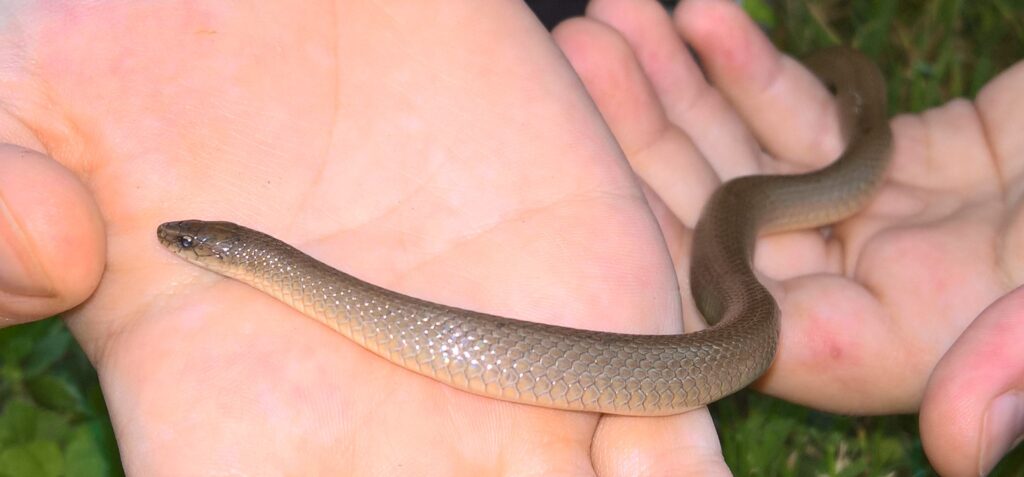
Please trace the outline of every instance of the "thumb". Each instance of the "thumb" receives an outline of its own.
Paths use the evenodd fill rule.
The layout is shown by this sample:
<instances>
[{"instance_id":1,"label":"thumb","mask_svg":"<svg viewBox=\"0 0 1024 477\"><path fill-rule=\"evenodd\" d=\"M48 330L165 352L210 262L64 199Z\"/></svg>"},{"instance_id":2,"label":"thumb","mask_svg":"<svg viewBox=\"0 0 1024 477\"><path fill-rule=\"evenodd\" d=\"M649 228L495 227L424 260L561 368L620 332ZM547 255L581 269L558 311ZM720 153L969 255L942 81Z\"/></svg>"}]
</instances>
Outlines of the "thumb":
<instances>
[{"instance_id":1,"label":"thumb","mask_svg":"<svg viewBox=\"0 0 1024 477\"><path fill-rule=\"evenodd\" d=\"M927 386L920 413L921 436L926 453L940 475L983 475L988 473L1008 451L1021 442L1024 432L1024 346L1019 345L1024 341L1024 286L1004 296L989 307L971 324L938 363Z\"/></svg>"},{"instance_id":2,"label":"thumb","mask_svg":"<svg viewBox=\"0 0 1024 477\"><path fill-rule=\"evenodd\" d=\"M90 193L75 175L50 158L40 153L9 144L1 144L0 149L0 327L47 317L66 310L84 301L98 284L105 263L105 237L102 219Z\"/></svg>"}]
</instances>

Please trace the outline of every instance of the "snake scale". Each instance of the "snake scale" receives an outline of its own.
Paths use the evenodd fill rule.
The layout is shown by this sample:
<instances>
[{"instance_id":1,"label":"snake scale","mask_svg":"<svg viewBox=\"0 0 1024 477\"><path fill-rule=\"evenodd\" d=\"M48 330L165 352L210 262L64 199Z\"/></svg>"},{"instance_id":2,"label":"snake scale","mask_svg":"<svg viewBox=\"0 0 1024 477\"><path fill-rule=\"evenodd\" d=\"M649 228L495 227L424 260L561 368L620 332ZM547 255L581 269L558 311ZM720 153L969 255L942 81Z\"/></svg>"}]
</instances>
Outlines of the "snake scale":
<instances>
[{"instance_id":1,"label":"snake scale","mask_svg":"<svg viewBox=\"0 0 1024 477\"><path fill-rule=\"evenodd\" d=\"M395 364L463 390L488 397L559 409L646 416L675 414L710 403L749 384L766 370L774 358L780 330L780 308L752 270L754 244L758 234L822 226L848 217L863 208L881 184L889 158L892 140L886 113L885 82L872 61L848 48L833 48L814 54L804 62L834 93L848 145L839 159L821 170L804 174L743 176L723 184L709 199L695 228L691 269L692 292L700 312L712 327L693 333L674 335L637 335L588 331L501 317L437 304L376 286L341 272L268 235L233 223L190 220L164 223L158 227L158 238L165 247L192 263L247 284L282 301Z\"/></svg>"}]
</instances>

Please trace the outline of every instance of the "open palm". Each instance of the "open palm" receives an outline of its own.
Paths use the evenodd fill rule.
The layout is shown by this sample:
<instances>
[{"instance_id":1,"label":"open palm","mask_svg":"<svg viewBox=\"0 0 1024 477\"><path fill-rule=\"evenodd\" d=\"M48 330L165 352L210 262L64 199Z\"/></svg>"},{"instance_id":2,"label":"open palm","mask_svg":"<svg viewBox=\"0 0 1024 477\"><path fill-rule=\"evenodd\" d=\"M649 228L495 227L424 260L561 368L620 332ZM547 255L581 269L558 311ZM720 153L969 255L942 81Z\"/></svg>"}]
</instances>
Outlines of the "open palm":
<instances>
[{"instance_id":1,"label":"open palm","mask_svg":"<svg viewBox=\"0 0 1024 477\"><path fill-rule=\"evenodd\" d=\"M860 414L922 412L922 436L929 456L942 474L976 473L1000 453L998 439L1009 445L1024 428L1024 353L1018 343L1024 338L1024 293L1015 290L1024 280L1021 244L1024 227L1020 212L1024 140L1018 132L1024 121L1024 64L1018 64L989 83L973 102L957 100L919 115L899 115L892 122L894 137L893 161L884 188L868 210L826 232L808 231L766 237L758 242L757 264L782 308L783 330L776 362L760 384L766 392L829 411ZM595 0L589 4L588 18L566 22L554 32L637 172L653 190L652 200L682 276L686 275L690 231L708 194L723 180L745 174L801 171L816 168L836 158L842 146L836 114L828 93L800 64L779 53L734 2L693 0L681 4L672 21L659 4L653 1ZM700 55L700 69L687 46Z\"/></svg>"},{"instance_id":2,"label":"open palm","mask_svg":"<svg viewBox=\"0 0 1024 477\"><path fill-rule=\"evenodd\" d=\"M679 332L680 294L668 251L685 278L688 233L706 197L722 179L748 173L804 170L830 161L841 148L829 95L798 64L778 55L729 2L689 1L676 25L701 56L717 90L708 87L665 16L650 3L603 0L591 4L592 19L563 25L555 34L614 133L614 139L554 46L523 6L508 2L304 2L266 2L225 10L176 2L85 2L56 9L29 3L10 8L0 35L4 146L0 184L5 214L6 269L0 276L5 296L0 314L7 323L37 318L73 307L68 322L99 371L127 469L138 474L226 473L359 474L608 474L722 468L707 415L700 412L660 419L604 418L503 403L462 393L395 367L255 291L188 265L162 250L153 234L160 221L190 218L231 220L266 231L368 281L437 302L533 320L599 330L662 333ZM972 348L1011 349L991 342L1024 339L1019 327L964 329L986 323L982 310L1020 281L1016 203L1022 145L1011 129L1020 123L1020 66L993 82L974 103L958 102L923 115L898 117L892 181L868 212L833 229L828 238L809 231L760 241L758 261L785 313L779 358L762 385L771 392L828 409L868 413L908 411L962 383L965 365L979 370ZM957 411L939 396L921 421L949 422L984 411L985 400ZM1013 383L992 378L969 388L999 391ZM1021 363L1024 359L1001 354L981 363ZM646 196L629 166L645 181Z\"/></svg>"},{"instance_id":3,"label":"open palm","mask_svg":"<svg viewBox=\"0 0 1024 477\"><path fill-rule=\"evenodd\" d=\"M28 244L21 255L40 261L33 279L51 292L6 301L4 316L14 321L41 317L88 300L66 315L73 332L97 367L128 471L142 475L211 473L336 474L512 473L517 475L590 472L597 416L507 404L455 391L385 362L256 291L188 265L160 248L154 230L162 221L189 218L229 220L264 230L368 281L449 305L592 329L662 333L679 331L679 291L655 220L617 146L554 44L524 6L511 3L306 2L263 2L227 9L174 2L82 2L53 10L31 5L18 7L3 28L5 131L12 146L3 151L9 179L3 192ZM715 440L704 414L700 440Z\"/></svg>"}]
</instances>

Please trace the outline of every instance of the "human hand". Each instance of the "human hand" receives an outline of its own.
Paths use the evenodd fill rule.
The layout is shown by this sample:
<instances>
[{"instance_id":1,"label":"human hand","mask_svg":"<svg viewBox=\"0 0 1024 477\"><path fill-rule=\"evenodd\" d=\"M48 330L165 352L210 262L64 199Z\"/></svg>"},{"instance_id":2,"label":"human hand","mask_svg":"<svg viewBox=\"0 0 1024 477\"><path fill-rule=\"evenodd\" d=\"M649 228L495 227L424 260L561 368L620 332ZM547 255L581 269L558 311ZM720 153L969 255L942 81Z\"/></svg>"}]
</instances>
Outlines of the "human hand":
<instances>
[{"instance_id":1,"label":"human hand","mask_svg":"<svg viewBox=\"0 0 1024 477\"><path fill-rule=\"evenodd\" d=\"M940 474L961 475L989 468L1024 429L1024 405L1020 401L1024 370L1020 341L1024 336L1024 292L1014 289L1022 282L1020 196L1024 141L1016 132L1024 121L1024 64L1018 64L991 82L973 102L959 99L924 113L894 117L894 158L887 184L867 211L832 228L828 236L812 231L763 237L758 243L757 261L783 311L783 329L776 362L758 385L768 393L830 411L863 414L920 411L926 451ZM555 33L635 169L653 191L652 200L681 277L686 276L690 232L705 199L722 180L753 173L801 171L820 167L835 158L842 147L835 109L828 94L802 66L777 52L734 2L689 0L676 9L674 24L656 2L594 0L585 19L563 23ZM995 419L984 414L999 395L1010 396L999 405L1005 414ZM685 46L695 49L713 86L708 84ZM993 431L992 422L1002 422L1007 428ZM697 313L689 304L683 312L692 317Z\"/></svg>"},{"instance_id":2,"label":"human hand","mask_svg":"<svg viewBox=\"0 0 1024 477\"><path fill-rule=\"evenodd\" d=\"M311 2L261 2L230 8L174 2L68 2L55 9L38 2L12 6L0 31L4 111L0 119L5 138L0 189L4 202L5 297L0 312L8 323L41 318L73 307L66 321L97 368L128 473L146 475L269 474L601 474L724 469L706 411L659 419L608 419L506 403L465 394L398 368L257 292L184 263L161 248L154 235L157 223L188 218L231 220L273 233L323 260L371 282L441 303L580 328L656 333L679 332L679 291L656 222L610 134L550 39L525 7L514 2Z\"/></svg>"}]
</instances>

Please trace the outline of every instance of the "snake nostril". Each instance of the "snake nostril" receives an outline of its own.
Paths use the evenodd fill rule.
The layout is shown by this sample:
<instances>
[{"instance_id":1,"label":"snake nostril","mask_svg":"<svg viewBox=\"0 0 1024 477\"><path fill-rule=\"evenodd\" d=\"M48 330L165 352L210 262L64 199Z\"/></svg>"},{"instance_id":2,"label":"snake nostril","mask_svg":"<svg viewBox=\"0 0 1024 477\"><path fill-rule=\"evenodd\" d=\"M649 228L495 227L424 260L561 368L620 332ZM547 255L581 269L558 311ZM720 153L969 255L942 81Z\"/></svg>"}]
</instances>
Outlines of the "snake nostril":
<instances>
[{"instance_id":1,"label":"snake nostril","mask_svg":"<svg viewBox=\"0 0 1024 477\"><path fill-rule=\"evenodd\" d=\"M181 255L191 263L246 283L347 336L360 345L401 366L457 388L493 398L562 409L632 415L665 415L683 412L704 405L738 389L760 376L774 359L779 333L780 308L752 268L758 226L776 231L818 227L844 218L864 204L882 182L891 151L891 131L884 115L884 83L872 64L851 50L835 50L818 72L827 74L835 59L852 62L856 73L838 79L844 97L839 103L846 122L858 121L869 125L873 133L855 137L837 164L817 172L783 178L756 176L733 179L711 196L694 229L690 272L692 294L708 321L724 323L692 335L634 336L569 329L506 319L429 302L385 289L341 272L268 235L227 222L183 221L161 225L161 235L173 251L192 250ZM865 76L873 79L870 83L848 82Z\"/></svg>"}]
</instances>

